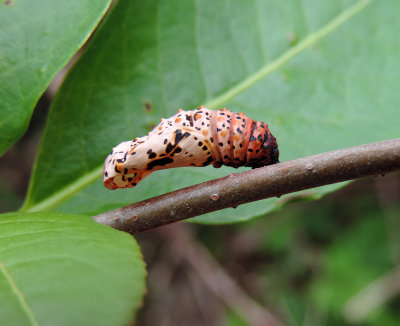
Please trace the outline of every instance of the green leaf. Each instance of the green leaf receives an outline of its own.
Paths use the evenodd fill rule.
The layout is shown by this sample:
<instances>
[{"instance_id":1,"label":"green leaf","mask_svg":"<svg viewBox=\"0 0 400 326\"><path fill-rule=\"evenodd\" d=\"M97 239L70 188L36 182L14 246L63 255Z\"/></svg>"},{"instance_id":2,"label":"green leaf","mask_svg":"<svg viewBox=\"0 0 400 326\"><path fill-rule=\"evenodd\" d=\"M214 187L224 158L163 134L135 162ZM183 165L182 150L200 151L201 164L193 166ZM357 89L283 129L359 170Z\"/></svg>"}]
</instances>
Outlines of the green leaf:
<instances>
[{"instance_id":1,"label":"green leaf","mask_svg":"<svg viewBox=\"0 0 400 326\"><path fill-rule=\"evenodd\" d=\"M139 249L134 239L129 235L93 222L88 216L53 213L14 213L0 215L0 325L107 325L126 325L133 317L133 311L140 304L144 290L144 282L145 272Z\"/></svg>"},{"instance_id":2,"label":"green leaf","mask_svg":"<svg viewBox=\"0 0 400 326\"><path fill-rule=\"evenodd\" d=\"M70 60L72 56L85 41L96 26L110 4L111 0L91 0L73 1L51 0L34 1L28 0L3 0L0 4L0 140L0 155L20 137L27 128L35 103L58 71Z\"/></svg>"},{"instance_id":3,"label":"green leaf","mask_svg":"<svg viewBox=\"0 0 400 326\"><path fill-rule=\"evenodd\" d=\"M162 117L169 117L179 108L192 109L202 104L214 108L226 107L235 112L244 111L250 118L267 121L279 144L282 161L331 150L397 137L400 123L398 82L400 46L398 35L400 21L392 14L400 9L400 3L395 0L371 2L367 0L332 2L312 0L304 2L296 1L243 2L211 1L120 1L96 35L80 61L71 72L52 107L24 209L33 211L53 208L68 212L83 212L93 214L237 171L231 168L182 168L155 172L133 189L110 191L101 186L100 176L104 159L113 146L122 141L146 134ZM221 223L243 220L265 213L283 204L283 199L270 199L200 217L197 221ZM335 185L307 191L307 196L314 199L341 185Z\"/></svg>"}]
</instances>

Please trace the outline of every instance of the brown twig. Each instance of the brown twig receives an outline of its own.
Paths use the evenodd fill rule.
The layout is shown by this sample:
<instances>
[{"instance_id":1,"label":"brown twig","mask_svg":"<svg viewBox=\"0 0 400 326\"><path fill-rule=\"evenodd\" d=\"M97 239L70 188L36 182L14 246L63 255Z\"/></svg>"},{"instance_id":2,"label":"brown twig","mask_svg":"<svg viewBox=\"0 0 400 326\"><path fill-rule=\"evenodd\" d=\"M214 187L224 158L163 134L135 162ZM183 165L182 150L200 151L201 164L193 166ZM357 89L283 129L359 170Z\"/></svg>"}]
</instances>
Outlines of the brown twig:
<instances>
[{"instance_id":1,"label":"brown twig","mask_svg":"<svg viewBox=\"0 0 400 326\"><path fill-rule=\"evenodd\" d=\"M152 198L107 212L93 217L95 221L132 234L218 210L230 207L236 207L242 204L320 186L372 175L379 175L400 170L400 138L320 154L239 173L231 174L226 177L210 181Z\"/></svg>"}]
</instances>

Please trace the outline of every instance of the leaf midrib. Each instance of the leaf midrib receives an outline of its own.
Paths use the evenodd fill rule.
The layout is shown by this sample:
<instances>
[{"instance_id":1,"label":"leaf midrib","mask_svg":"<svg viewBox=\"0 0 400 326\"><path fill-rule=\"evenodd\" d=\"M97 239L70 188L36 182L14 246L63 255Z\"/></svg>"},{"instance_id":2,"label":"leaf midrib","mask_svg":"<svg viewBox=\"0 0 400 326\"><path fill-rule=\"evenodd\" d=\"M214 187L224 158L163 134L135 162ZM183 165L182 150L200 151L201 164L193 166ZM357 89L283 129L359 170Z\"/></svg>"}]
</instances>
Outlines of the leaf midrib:
<instances>
[{"instance_id":1,"label":"leaf midrib","mask_svg":"<svg viewBox=\"0 0 400 326\"><path fill-rule=\"evenodd\" d=\"M296 45L291 48L273 61L264 65L260 69L232 87L221 95L205 103L204 106L210 108L218 108L231 99L259 81L266 76L280 67L294 57L324 37L332 32L351 18L363 10L372 0L360 0L315 32L309 35ZM28 193L27 199L20 211L33 212L44 211L49 210L65 201L74 194L93 182L102 175L103 166L100 166L89 173L84 175L65 187L56 192L51 196L42 201L32 205L29 202L30 193Z\"/></svg>"}]
</instances>

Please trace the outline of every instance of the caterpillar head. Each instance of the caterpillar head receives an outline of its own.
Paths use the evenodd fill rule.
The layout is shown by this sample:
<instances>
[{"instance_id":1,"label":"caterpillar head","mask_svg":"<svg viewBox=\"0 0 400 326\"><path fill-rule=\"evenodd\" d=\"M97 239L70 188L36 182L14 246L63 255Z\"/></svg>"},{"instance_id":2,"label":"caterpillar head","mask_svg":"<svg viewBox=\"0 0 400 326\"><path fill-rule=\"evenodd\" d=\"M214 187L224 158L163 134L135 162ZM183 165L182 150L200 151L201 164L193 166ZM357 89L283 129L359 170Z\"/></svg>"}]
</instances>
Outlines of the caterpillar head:
<instances>
[{"instance_id":1,"label":"caterpillar head","mask_svg":"<svg viewBox=\"0 0 400 326\"><path fill-rule=\"evenodd\" d=\"M138 138L134 141L129 141L123 142L116 146L106 158L103 171L103 180L104 184L107 188L112 190L122 188L134 187L145 177L152 173L152 171L147 171L142 168L141 159L133 160L133 157L139 154L135 149L146 140L143 138Z\"/></svg>"}]
</instances>

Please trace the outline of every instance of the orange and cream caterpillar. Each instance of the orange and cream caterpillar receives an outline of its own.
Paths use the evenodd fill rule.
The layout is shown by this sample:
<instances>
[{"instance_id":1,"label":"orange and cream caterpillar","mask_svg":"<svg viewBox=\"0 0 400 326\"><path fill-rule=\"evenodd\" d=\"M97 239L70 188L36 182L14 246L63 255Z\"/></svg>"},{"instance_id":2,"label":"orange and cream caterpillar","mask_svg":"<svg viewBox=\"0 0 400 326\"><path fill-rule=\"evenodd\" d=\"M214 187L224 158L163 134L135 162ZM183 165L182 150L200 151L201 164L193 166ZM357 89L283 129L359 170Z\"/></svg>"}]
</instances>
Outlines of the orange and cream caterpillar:
<instances>
[{"instance_id":1,"label":"orange and cream caterpillar","mask_svg":"<svg viewBox=\"0 0 400 326\"><path fill-rule=\"evenodd\" d=\"M112 189L134 187L144 178L156 170L189 166L200 167L212 164L215 168L224 165L235 167L245 166L256 168L272 164L278 163L279 153L276 139L271 133L266 123L252 120L242 113L234 113L225 108L221 110L211 110L201 107L191 111L178 110L177 114L168 119L164 119L146 136L123 142L113 148L105 161L103 173L103 180L106 187Z\"/></svg>"}]
</instances>

